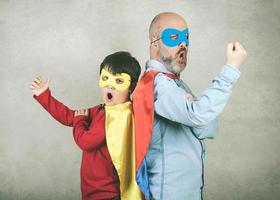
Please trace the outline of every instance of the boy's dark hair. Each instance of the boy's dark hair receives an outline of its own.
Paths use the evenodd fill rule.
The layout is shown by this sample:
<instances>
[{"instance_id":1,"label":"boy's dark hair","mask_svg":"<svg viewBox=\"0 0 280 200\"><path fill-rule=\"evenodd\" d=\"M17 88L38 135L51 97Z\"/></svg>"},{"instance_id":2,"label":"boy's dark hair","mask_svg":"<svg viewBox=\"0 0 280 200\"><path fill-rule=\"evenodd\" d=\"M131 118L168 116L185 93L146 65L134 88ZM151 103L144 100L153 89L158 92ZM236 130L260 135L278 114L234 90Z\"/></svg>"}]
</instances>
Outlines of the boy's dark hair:
<instances>
[{"instance_id":1,"label":"boy's dark hair","mask_svg":"<svg viewBox=\"0 0 280 200\"><path fill-rule=\"evenodd\" d=\"M100 66L100 75L103 68L107 67L109 71L113 74L121 73L125 73L129 74L131 78L130 92L131 94L134 90L141 72L141 68L139 63L136 58L132 57L130 53L129 52L119 51L121 52L116 52L105 57L103 61Z\"/></svg>"}]
</instances>

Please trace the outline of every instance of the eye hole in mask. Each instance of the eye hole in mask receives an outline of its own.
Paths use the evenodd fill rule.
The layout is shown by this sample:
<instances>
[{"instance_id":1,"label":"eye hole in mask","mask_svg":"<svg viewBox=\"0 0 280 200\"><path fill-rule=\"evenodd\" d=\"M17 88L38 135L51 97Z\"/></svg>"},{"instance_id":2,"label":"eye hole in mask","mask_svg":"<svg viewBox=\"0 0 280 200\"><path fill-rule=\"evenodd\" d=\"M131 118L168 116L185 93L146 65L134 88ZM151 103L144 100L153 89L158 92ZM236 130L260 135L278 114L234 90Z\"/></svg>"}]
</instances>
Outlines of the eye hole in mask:
<instances>
[{"instance_id":1,"label":"eye hole in mask","mask_svg":"<svg viewBox=\"0 0 280 200\"><path fill-rule=\"evenodd\" d=\"M104 75L103 74L102 79L103 81L107 81L108 80L108 76Z\"/></svg>"},{"instance_id":2,"label":"eye hole in mask","mask_svg":"<svg viewBox=\"0 0 280 200\"><path fill-rule=\"evenodd\" d=\"M171 40L176 40L180 37L179 36L178 34L174 34L169 36Z\"/></svg>"},{"instance_id":3,"label":"eye hole in mask","mask_svg":"<svg viewBox=\"0 0 280 200\"><path fill-rule=\"evenodd\" d=\"M117 84L121 84L125 82L124 81L122 78L116 78L115 81Z\"/></svg>"}]
</instances>

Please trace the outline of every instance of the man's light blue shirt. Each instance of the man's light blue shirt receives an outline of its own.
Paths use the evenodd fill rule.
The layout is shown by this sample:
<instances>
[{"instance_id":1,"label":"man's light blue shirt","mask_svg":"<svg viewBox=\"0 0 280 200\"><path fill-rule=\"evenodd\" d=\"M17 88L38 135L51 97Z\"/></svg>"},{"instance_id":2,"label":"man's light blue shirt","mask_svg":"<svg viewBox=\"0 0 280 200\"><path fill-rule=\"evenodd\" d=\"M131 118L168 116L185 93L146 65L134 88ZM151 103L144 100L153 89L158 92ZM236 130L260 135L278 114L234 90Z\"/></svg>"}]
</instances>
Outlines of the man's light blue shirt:
<instances>
[{"instance_id":1,"label":"man's light blue shirt","mask_svg":"<svg viewBox=\"0 0 280 200\"><path fill-rule=\"evenodd\" d=\"M171 78L162 73L157 74L154 83L154 100L155 118L152 139L146 158L151 199L160 200L198 200L202 199L202 192L204 184L204 159L205 151L203 139L208 138L212 138L216 135L218 127L217 116L221 113L229 98L232 87L236 82L240 76L240 72L236 69L228 65L224 65L220 73L212 82L209 88L205 90L199 98L195 97L189 87L181 80ZM158 70L156 71L171 73L164 65L155 60L151 60L146 63L146 70ZM193 96L193 100L187 99L186 94Z\"/></svg>"}]
</instances>

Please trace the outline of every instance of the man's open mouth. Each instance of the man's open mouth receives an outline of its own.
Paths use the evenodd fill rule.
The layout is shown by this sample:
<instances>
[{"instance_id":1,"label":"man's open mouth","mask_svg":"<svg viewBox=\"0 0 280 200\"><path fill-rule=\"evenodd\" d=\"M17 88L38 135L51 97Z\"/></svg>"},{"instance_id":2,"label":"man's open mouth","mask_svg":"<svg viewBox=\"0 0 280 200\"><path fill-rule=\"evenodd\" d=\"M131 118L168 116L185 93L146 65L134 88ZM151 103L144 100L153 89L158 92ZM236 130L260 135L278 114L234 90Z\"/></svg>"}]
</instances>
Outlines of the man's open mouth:
<instances>
[{"instance_id":1,"label":"man's open mouth","mask_svg":"<svg viewBox=\"0 0 280 200\"><path fill-rule=\"evenodd\" d=\"M180 53L179 51L179 58L181 59L185 59L186 53L183 49Z\"/></svg>"}]
</instances>

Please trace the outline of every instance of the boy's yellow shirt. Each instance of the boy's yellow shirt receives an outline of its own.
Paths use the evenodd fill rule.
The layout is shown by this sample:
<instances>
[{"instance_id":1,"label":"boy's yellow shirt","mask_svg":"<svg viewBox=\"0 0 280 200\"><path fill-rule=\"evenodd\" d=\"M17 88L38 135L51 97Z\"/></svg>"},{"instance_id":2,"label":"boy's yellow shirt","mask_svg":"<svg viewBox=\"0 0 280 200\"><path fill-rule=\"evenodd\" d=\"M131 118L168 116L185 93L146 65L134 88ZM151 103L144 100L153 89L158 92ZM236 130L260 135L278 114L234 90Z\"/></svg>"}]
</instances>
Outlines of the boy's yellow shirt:
<instances>
[{"instance_id":1,"label":"boy's yellow shirt","mask_svg":"<svg viewBox=\"0 0 280 200\"><path fill-rule=\"evenodd\" d=\"M140 190L136 182L135 152L134 121L132 111L132 106L130 101L112 106L105 106L106 120L105 125L107 146L113 162L118 174L120 182L120 191L122 200L143 200L142 195Z\"/></svg>"}]
</instances>

